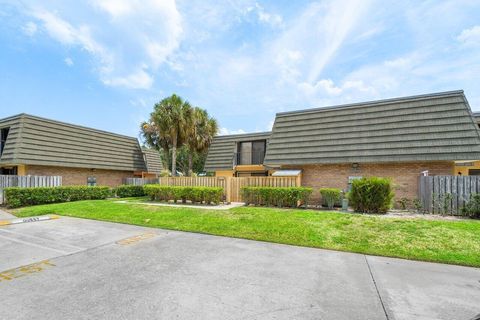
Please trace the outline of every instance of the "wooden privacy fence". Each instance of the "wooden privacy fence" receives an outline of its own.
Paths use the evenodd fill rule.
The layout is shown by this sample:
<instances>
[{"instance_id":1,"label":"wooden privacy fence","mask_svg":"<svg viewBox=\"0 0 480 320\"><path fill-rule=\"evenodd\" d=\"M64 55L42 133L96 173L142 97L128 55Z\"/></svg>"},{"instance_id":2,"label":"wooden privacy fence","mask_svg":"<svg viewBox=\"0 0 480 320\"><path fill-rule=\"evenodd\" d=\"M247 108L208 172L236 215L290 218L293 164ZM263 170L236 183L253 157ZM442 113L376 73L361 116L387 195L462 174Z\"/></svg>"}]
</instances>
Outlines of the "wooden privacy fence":
<instances>
[{"instance_id":1,"label":"wooden privacy fence","mask_svg":"<svg viewBox=\"0 0 480 320\"><path fill-rule=\"evenodd\" d=\"M457 215L461 214L461 209L470 199L471 195L480 192L480 176L421 176L419 178L418 195L423 207L428 213L452 214Z\"/></svg>"},{"instance_id":2,"label":"wooden privacy fence","mask_svg":"<svg viewBox=\"0 0 480 320\"><path fill-rule=\"evenodd\" d=\"M6 175L0 175L0 204L3 204L4 198L4 188L11 187L53 187L62 185L62 176L28 176Z\"/></svg>"},{"instance_id":3,"label":"wooden privacy fence","mask_svg":"<svg viewBox=\"0 0 480 320\"><path fill-rule=\"evenodd\" d=\"M125 184L135 185L158 184L172 186L195 186L220 187L224 189L224 196L227 202L243 202L241 191L241 187L254 186L285 187L291 187L300 186L297 177L160 177L162 178L154 179L130 178L125 179Z\"/></svg>"},{"instance_id":4,"label":"wooden privacy fence","mask_svg":"<svg viewBox=\"0 0 480 320\"><path fill-rule=\"evenodd\" d=\"M225 177L161 177L159 178L150 179L136 178L125 178L125 184L132 185L158 184L162 185L173 186L197 186L220 187L225 188Z\"/></svg>"},{"instance_id":5,"label":"wooden privacy fence","mask_svg":"<svg viewBox=\"0 0 480 320\"><path fill-rule=\"evenodd\" d=\"M233 202L243 202L241 191L241 187L250 187L248 186L257 187L293 187L297 186L297 177L229 177L227 184L230 187L226 191L227 200Z\"/></svg>"}]
</instances>

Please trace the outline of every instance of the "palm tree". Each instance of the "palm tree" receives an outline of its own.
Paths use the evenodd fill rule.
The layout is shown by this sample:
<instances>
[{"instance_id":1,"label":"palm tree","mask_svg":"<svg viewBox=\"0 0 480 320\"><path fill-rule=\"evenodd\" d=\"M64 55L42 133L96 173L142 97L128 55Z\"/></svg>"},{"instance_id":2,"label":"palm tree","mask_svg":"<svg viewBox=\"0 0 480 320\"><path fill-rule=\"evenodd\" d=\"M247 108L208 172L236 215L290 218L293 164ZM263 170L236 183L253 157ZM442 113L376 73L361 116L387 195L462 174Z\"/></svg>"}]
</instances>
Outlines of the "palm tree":
<instances>
[{"instance_id":1,"label":"palm tree","mask_svg":"<svg viewBox=\"0 0 480 320\"><path fill-rule=\"evenodd\" d=\"M157 148L161 147L168 153L171 147L172 153L171 172L172 176L176 176L176 158L177 148L184 144L188 130L188 124L192 111L190 104L177 95L173 95L162 100L154 106L154 110L150 115L150 119L148 123L142 123L142 132L148 144Z\"/></svg>"},{"instance_id":2,"label":"palm tree","mask_svg":"<svg viewBox=\"0 0 480 320\"><path fill-rule=\"evenodd\" d=\"M218 126L217 122L214 118L210 118L207 112L201 108L195 107L190 114L190 116L187 120L186 137L186 143L189 149L188 162L188 175L192 175L193 161L193 153L203 153L207 151L213 138L218 133Z\"/></svg>"}]
</instances>

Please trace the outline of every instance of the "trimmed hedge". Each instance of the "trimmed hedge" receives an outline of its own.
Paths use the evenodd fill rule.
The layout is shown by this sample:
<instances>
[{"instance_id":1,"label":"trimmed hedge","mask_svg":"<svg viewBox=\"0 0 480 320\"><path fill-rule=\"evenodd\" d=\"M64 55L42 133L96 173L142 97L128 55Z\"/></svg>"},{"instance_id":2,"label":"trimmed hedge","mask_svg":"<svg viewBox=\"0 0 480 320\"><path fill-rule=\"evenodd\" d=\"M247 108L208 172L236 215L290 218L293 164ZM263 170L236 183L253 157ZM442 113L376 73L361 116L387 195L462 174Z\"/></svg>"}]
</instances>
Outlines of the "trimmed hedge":
<instances>
[{"instance_id":1,"label":"trimmed hedge","mask_svg":"<svg viewBox=\"0 0 480 320\"><path fill-rule=\"evenodd\" d=\"M297 207L299 202L306 207L310 196L312 192L312 188L300 187L243 187L242 192L243 198L247 206L250 204L259 205L285 207Z\"/></svg>"},{"instance_id":2,"label":"trimmed hedge","mask_svg":"<svg viewBox=\"0 0 480 320\"><path fill-rule=\"evenodd\" d=\"M322 205L326 205L329 209L333 209L335 205L339 205L341 203L339 203L342 198L342 192L340 189L334 188L322 188L319 190L322 198Z\"/></svg>"},{"instance_id":3,"label":"trimmed hedge","mask_svg":"<svg viewBox=\"0 0 480 320\"><path fill-rule=\"evenodd\" d=\"M114 191L117 197L121 198L132 197L138 197L145 196L145 194L143 186L131 185L122 185L115 188Z\"/></svg>"},{"instance_id":4,"label":"trimmed hedge","mask_svg":"<svg viewBox=\"0 0 480 320\"><path fill-rule=\"evenodd\" d=\"M11 208L33 205L64 202L84 200L88 200L105 199L111 195L111 191L109 187L99 186L66 186L64 187L42 187L28 188L10 187L4 189L5 198L7 206Z\"/></svg>"},{"instance_id":5,"label":"trimmed hedge","mask_svg":"<svg viewBox=\"0 0 480 320\"><path fill-rule=\"evenodd\" d=\"M223 188L217 187L194 187L172 186L168 186L152 184L143 186L146 195L149 196L152 201L168 201L172 200L176 202L180 200L184 203L188 201L195 203L218 204L222 201L223 193Z\"/></svg>"},{"instance_id":6,"label":"trimmed hedge","mask_svg":"<svg viewBox=\"0 0 480 320\"><path fill-rule=\"evenodd\" d=\"M350 205L354 208L355 211L365 213L386 213L392 204L392 200L394 196L392 184L390 180L386 178L372 177L353 180L352 187L349 196Z\"/></svg>"}]
</instances>

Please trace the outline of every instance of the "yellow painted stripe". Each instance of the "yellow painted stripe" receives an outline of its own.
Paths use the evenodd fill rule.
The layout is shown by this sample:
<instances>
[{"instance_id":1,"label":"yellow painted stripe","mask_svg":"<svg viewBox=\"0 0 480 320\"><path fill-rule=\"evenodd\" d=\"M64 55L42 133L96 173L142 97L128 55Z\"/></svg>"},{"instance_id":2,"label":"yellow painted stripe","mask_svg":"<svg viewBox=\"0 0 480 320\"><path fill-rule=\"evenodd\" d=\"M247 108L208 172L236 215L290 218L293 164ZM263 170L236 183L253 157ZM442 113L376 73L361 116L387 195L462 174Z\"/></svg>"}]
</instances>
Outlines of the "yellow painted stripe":
<instances>
[{"instance_id":1,"label":"yellow painted stripe","mask_svg":"<svg viewBox=\"0 0 480 320\"><path fill-rule=\"evenodd\" d=\"M148 232L150 233L146 233L131 237L120 240L115 243L122 245L127 245L136 243L140 241L148 239L154 237L156 234L152 232Z\"/></svg>"},{"instance_id":2,"label":"yellow painted stripe","mask_svg":"<svg viewBox=\"0 0 480 320\"><path fill-rule=\"evenodd\" d=\"M48 216L36 216L32 217L18 218L7 220L0 220L0 226L11 225L24 223L31 222L45 221L49 220L58 219L61 217L57 215L50 215Z\"/></svg>"},{"instance_id":3,"label":"yellow painted stripe","mask_svg":"<svg viewBox=\"0 0 480 320\"><path fill-rule=\"evenodd\" d=\"M37 263L32 264L19 267L1 272L0 275L0 282L5 281L13 280L33 273L37 273L42 271L47 267L54 267L55 265L48 260L44 260Z\"/></svg>"}]
</instances>

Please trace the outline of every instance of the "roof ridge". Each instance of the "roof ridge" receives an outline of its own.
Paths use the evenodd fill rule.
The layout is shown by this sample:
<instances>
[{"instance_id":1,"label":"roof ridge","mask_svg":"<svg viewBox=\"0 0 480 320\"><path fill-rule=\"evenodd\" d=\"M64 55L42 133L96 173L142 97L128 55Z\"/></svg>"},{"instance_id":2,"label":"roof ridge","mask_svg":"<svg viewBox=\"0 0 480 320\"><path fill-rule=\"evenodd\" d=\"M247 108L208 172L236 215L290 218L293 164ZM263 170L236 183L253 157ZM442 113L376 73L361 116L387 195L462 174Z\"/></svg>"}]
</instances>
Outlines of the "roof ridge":
<instances>
[{"instance_id":1,"label":"roof ridge","mask_svg":"<svg viewBox=\"0 0 480 320\"><path fill-rule=\"evenodd\" d=\"M273 132L271 131L264 131L260 132L251 132L249 133L233 134L219 135L215 136L216 138L233 137L239 137L253 135L257 135L270 134Z\"/></svg>"},{"instance_id":2,"label":"roof ridge","mask_svg":"<svg viewBox=\"0 0 480 320\"><path fill-rule=\"evenodd\" d=\"M27 118L40 120L67 126L79 128L88 130L100 133L107 134L123 138L134 139L138 141L139 140L135 137L130 136L116 133L104 130L76 124L48 118L43 117L25 113L21 113L15 115L0 119L0 121L15 119L16 118L23 119Z\"/></svg>"},{"instance_id":3,"label":"roof ridge","mask_svg":"<svg viewBox=\"0 0 480 320\"><path fill-rule=\"evenodd\" d=\"M289 111L276 113L276 116L291 115L291 114L304 113L317 112L334 110L341 109L355 108L375 106L378 105L387 104L417 100L424 100L430 98L435 98L439 97L456 95L460 95L464 96L464 90L454 90L452 91L448 91L425 94L408 96L375 100L345 104L325 106L323 107L318 107Z\"/></svg>"}]
</instances>

